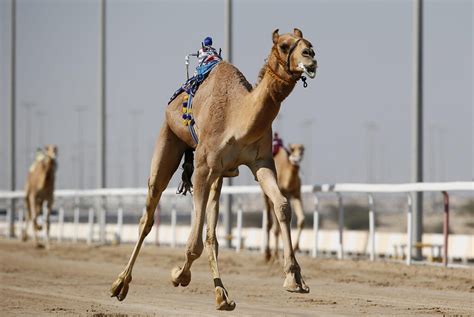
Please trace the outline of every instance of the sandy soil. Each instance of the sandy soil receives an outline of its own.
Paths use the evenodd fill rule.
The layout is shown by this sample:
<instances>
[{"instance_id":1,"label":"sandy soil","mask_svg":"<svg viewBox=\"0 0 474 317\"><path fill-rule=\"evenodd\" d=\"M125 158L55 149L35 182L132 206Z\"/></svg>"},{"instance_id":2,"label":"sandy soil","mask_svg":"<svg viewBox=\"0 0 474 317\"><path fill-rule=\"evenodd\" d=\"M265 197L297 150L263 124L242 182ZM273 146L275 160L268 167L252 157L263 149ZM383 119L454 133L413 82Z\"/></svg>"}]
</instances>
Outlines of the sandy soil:
<instances>
[{"instance_id":1,"label":"sandy soil","mask_svg":"<svg viewBox=\"0 0 474 317\"><path fill-rule=\"evenodd\" d=\"M446 269L439 267L415 266L410 267L397 263L356 261L352 260L315 259L299 254L304 277L311 290L310 294L292 294L282 290L283 276L281 266L276 263L269 265L264 264L260 253L246 253L238 254L222 249L220 256L220 265L224 283L237 306L234 312L219 312L214 310L213 285L205 255L193 265L191 284L185 288L176 288L171 285L169 273L172 267L183 262L183 249L160 248L150 245L145 246L137 262L128 296L122 303L107 296L108 288L125 264L132 249L132 245L92 247L81 244L71 244L53 245L50 251L36 248L30 243L0 240L0 316L27 315L31 316L52 315L86 315L105 316L150 315L161 316L178 315L207 316L211 315L258 316L294 315L301 316L330 316L363 314L382 315L474 315L474 269Z\"/></svg>"}]
</instances>

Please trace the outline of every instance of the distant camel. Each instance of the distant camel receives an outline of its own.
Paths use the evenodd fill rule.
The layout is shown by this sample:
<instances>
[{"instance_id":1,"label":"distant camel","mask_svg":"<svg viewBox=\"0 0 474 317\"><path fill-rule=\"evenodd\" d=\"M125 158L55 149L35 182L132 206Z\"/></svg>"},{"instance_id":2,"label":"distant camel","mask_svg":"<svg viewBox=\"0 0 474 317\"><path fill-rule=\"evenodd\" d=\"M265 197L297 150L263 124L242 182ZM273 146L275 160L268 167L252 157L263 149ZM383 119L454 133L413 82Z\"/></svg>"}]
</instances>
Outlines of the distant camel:
<instances>
[{"instance_id":1,"label":"distant camel","mask_svg":"<svg viewBox=\"0 0 474 317\"><path fill-rule=\"evenodd\" d=\"M305 219L302 203L301 194L300 164L303 158L304 152L304 145L300 144L289 144L288 149L285 148L278 137L276 132L274 138L273 152L277 174L278 185L282 193L290 202L292 210L295 212L297 219L297 234L293 248L295 251L299 250L299 242ZM270 243L270 231L272 228L275 240L274 259L279 259L279 245L278 240L280 233L280 228L278 221L274 212L272 203L268 196L264 195L267 217L266 240L265 258L268 262L271 258Z\"/></svg>"},{"instance_id":2,"label":"distant camel","mask_svg":"<svg viewBox=\"0 0 474 317\"><path fill-rule=\"evenodd\" d=\"M239 174L238 167L243 164L249 167L265 193L272 201L281 227L284 244L284 272L286 276L283 286L287 291L306 293L310 291L303 280L299 264L296 260L291 244L290 225L291 210L287 200L278 188L272 151L272 123L279 111L282 102L291 92L304 73L312 78L316 75L316 65L315 54L311 43L305 39L299 29L295 29L293 33L279 35L277 29L272 33L273 47L264 66L260 72L260 82L253 88L238 69L226 62L219 62L196 92L192 107L193 125L199 141L198 145L188 127L182 122L183 106L188 101L186 92L182 93L167 106L164 124L157 139L151 165L146 206L146 211L140 220L139 237L128 263L111 287L110 294L121 301L126 297L132 277L132 270L143 242L153 225L153 215L162 193L166 188L184 155L184 172L192 171L193 164L195 165L193 202L195 215L185 252L185 260L183 266L174 268L171 273L173 286L187 286L191 280L191 266L206 248L215 288L216 308L220 310L234 310L235 302L230 299L221 279L218 267L218 244L215 231L218 219L219 201L223 177L234 177ZM207 216L207 233L204 246L202 238L203 225ZM182 178L190 181L190 174ZM192 150L195 150L194 160Z\"/></svg>"},{"instance_id":3,"label":"distant camel","mask_svg":"<svg viewBox=\"0 0 474 317\"><path fill-rule=\"evenodd\" d=\"M27 209L27 214L25 227L23 233L23 240L26 241L28 239L27 232L30 220L32 223L35 245L41 246L38 241L37 232L42 229L42 226L37 223L37 217L41 214L43 203L47 201L47 212L45 216L46 238L46 247L49 248L50 215L54 199L55 174L57 167L56 159L57 153L57 147L54 145L46 145L44 151L38 151L36 155L35 161L30 167L25 188L25 202Z\"/></svg>"}]
</instances>

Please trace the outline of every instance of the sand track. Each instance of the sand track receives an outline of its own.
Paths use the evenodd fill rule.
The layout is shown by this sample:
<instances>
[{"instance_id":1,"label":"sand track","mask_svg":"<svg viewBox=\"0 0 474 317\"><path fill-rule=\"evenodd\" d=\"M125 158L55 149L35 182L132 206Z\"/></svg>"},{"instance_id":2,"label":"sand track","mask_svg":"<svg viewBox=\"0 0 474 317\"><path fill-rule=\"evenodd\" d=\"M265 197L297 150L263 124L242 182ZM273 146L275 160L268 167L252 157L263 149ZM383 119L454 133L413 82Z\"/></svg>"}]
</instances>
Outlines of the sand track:
<instances>
[{"instance_id":1,"label":"sand track","mask_svg":"<svg viewBox=\"0 0 474 317\"><path fill-rule=\"evenodd\" d=\"M220 266L224 283L231 297L237 304L235 312L219 312L214 310L213 284L205 255L193 265L191 284L185 288L174 288L170 281L170 269L183 262L183 249L160 248L150 245L145 246L137 262L128 296L122 303L107 296L108 289L128 260L133 245L92 247L81 244L54 244L50 251L35 248L31 243L21 243L16 241L0 240L0 304L2 316L22 315L108 315L112 316L129 315L154 315L158 316L181 315L203 316L216 315L272 315L329 316L363 314L380 315L474 315L474 269L446 269L438 267L417 266L407 267L403 264L382 262L372 263L365 261L322 259L315 260L303 255L298 256L305 280L312 290L309 294L291 294L282 290L283 276L280 264L265 265L259 253L246 253L238 254L225 250L220 251Z\"/></svg>"}]
</instances>

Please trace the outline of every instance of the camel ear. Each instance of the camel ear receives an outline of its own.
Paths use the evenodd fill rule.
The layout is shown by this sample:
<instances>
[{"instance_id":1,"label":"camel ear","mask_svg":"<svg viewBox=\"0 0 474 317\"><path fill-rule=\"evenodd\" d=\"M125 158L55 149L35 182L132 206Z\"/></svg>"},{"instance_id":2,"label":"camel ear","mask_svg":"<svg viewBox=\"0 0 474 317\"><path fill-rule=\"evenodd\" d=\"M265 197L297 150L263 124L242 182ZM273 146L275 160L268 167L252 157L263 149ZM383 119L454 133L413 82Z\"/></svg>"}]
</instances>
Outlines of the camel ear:
<instances>
[{"instance_id":1,"label":"camel ear","mask_svg":"<svg viewBox=\"0 0 474 317\"><path fill-rule=\"evenodd\" d=\"M294 35L298 38L303 38L303 35L301 30L297 28L294 28Z\"/></svg>"},{"instance_id":2,"label":"camel ear","mask_svg":"<svg viewBox=\"0 0 474 317\"><path fill-rule=\"evenodd\" d=\"M278 41L279 37L278 31L279 33L279 29L275 29L273 32L272 37L273 42L275 45Z\"/></svg>"}]
</instances>

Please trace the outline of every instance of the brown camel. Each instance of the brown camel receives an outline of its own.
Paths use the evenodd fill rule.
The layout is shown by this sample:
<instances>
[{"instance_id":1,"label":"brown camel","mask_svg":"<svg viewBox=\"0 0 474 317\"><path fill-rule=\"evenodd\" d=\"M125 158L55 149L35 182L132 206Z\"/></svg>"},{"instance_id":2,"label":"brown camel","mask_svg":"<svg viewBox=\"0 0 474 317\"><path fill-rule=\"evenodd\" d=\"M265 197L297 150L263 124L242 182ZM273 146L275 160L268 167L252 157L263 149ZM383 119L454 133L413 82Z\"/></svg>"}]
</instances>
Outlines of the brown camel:
<instances>
[{"instance_id":1,"label":"brown camel","mask_svg":"<svg viewBox=\"0 0 474 317\"><path fill-rule=\"evenodd\" d=\"M219 200L223 177L233 177L239 174L238 167L245 164L249 167L265 193L272 201L281 228L284 245L284 271L286 275L283 286L287 290L293 292L310 292L304 282L292 248L290 232L291 211L287 200L278 187L271 147L272 141L271 125L279 110L281 103L291 92L304 73L313 78L316 72L316 63L311 43L304 39L300 30L295 29L293 34L278 35L278 30L273 31L273 46L266 63L260 72L258 85L253 88L238 69L226 62L220 62L210 73L208 77L202 84L194 97L193 110L196 132L199 137L199 144L195 144L187 126L182 124L182 102L185 98L185 92L167 106L165 121L156 142L151 165L146 206L146 211L140 220L139 237L127 265L112 285L110 292L111 296L122 300L126 297L132 277L132 270L143 241L152 228L155 210L162 194L185 154L184 173L188 171L193 163L192 149L195 149L194 162L194 188L193 199L195 215L185 252L185 260L183 266L174 268L171 273L173 286L187 286L191 280L191 265L202 253L206 248L215 288L216 308L220 310L234 310L235 302L230 299L221 279L218 267L218 244L215 231L218 218ZM204 245L202 239L203 223L207 216L207 234Z\"/></svg>"},{"instance_id":2,"label":"brown camel","mask_svg":"<svg viewBox=\"0 0 474 317\"><path fill-rule=\"evenodd\" d=\"M291 208L295 212L297 219L297 236L293 248L295 252L299 249L299 242L304 223L305 216L304 215L301 196L301 179L299 174L300 168L300 164L303 158L304 152L304 146L301 144L290 144L286 150L283 146L278 146L274 151L274 158L277 174L278 185L282 193L290 202ZM273 211L273 207L271 201L267 195L264 195L267 217L267 228L265 258L267 261L271 259L270 242L270 230L272 229L274 235L275 241L274 259L279 260L279 245L278 241L280 230L276 216Z\"/></svg>"},{"instance_id":3,"label":"brown camel","mask_svg":"<svg viewBox=\"0 0 474 317\"><path fill-rule=\"evenodd\" d=\"M44 202L47 202L47 209L45 217L46 243L46 247L49 248L50 213L51 213L54 197L55 174L57 166L56 160L57 154L57 147L54 145L46 145L43 151L38 151L36 155L35 161L30 167L25 188L25 202L27 209L27 214L25 226L23 233L23 240L26 241L28 237L27 232L30 220L32 223L35 244L39 247L41 246L38 241L37 232L41 230L42 226L38 224L37 219L41 213Z\"/></svg>"}]
</instances>

